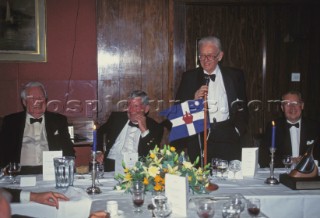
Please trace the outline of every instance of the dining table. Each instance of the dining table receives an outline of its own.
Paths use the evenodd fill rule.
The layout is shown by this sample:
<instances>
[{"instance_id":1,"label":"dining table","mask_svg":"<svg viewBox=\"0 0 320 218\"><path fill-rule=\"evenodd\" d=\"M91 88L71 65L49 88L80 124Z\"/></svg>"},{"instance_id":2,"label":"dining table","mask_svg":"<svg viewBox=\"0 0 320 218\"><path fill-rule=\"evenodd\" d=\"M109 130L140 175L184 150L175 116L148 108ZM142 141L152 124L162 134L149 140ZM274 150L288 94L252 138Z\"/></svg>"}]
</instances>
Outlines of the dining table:
<instances>
[{"instance_id":1,"label":"dining table","mask_svg":"<svg viewBox=\"0 0 320 218\"><path fill-rule=\"evenodd\" d=\"M204 194L199 194L195 193L190 189L188 195L189 199L187 212L187 216L182 216L177 214L171 213L169 217L188 217L192 218L197 216L195 203L197 199L209 199L213 201L215 209L214 217L222 217L222 206L236 194L242 195L245 199L252 198L256 198L260 199L261 205L261 212L258 217L281 218L285 217L298 218L308 218L319 217L320 211L319 203L320 201L320 190L293 190L282 184L266 184L265 181L270 175L270 170L267 168L259 168L253 177L245 177L241 179L227 178L229 179L211 178L210 181L218 185L218 189ZM60 202L60 205L65 203L70 205L60 211L53 207L30 202L28 203L11 203L12 214L19 214L34 217L88 217L90 213L97 211L105 211L107 201L118 201L118 215L115 217L153 217L154 213L150 209L150 205L152 201L153 193L147 191L144 203L142 207L142 213L133 213L134 209L130 193L120 190L116 190L115 187L118 183L114 178L114 172L105 172L102 178L98 179L94 183L101 191L101 193L88 195L85 191L92 186L92 179L90 174L75 174L73 186L66 189L59 189L55 188L55 181L43 181L42 174L23 176L17 176L18 181L23 177L36 177L36 186L22 186L18 183L12 184L4 177L0 179L0 187L15 188L33 192L52 191L60 192L68 195L83 196L75 200L71 198L70 202ZM274 172L275 177L278 178L280 174L285 173L285 169L277 168ZM240 217L250 217L246 209L241 212ZM171 202L173 208L175 202Z\"/></svg>"}]
</instances>

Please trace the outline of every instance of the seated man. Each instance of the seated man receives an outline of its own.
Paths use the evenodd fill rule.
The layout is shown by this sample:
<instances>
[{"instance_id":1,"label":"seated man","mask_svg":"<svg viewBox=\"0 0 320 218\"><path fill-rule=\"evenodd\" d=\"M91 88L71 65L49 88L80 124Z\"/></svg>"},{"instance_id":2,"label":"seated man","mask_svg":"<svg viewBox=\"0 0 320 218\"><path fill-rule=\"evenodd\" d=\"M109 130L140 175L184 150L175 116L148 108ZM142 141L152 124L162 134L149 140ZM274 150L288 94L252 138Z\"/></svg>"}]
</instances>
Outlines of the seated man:
<instances>
[{"instance_id":1,"label":"seated man","mask_svg":"<svg viewBox=\"0 0 320 218\"><path fill-rule=\"evenodd\" d=\"M55 151L62 150L64 156L74 156L75 152L73 148L73 144L68 133L68 126L66 117L56 113L46 111L47 94L43 84L36 82L30 82L26 84L21 92L21 98L25 111L12 114L4 117L2 128L0 135L0 148L1 152L0 157L0 167L4 167L10 162L17 162L21 164L23 172L23 167L31 169L30 173L41 173L42 159L42 155L43 151Z\"/></svg>"},{"instance_id":2,"label":"seated man","mask_svg":"<svg viewBox=\"0 0 320 218\"><path fill-rule=\"evenodd\" d=\"M147 115L149 111L149 100L147 95L144 91L136 90L131 93L128 99L128 107L127 112L112 112L107 122L100 127L97 133L99 150L102 150L103 141L105 140L106 145L105 158L106 156L105 167L106 171L114 171L115 167L115 160L119 154L130 153L138 153L139 156L146 156L151 149L160 144L163 134L163 127L154 120L148 117Z\"/></svg>"},{"instance_id":3,"label":"seated man","mask_svg":"<svg viewBox=\"0 0 320 218\"><path fill-rule=\"evenodd\" d=\"M302 112L304 108L304 103L299 92L295 91L291 91L286 93L282 97L281 108L284 113L284 118L280 118L275 121L276 128L275 137L275 144L276 148L275 157L275 167L279 167L283 168L282 158L286 155L291 155L297 162L301 156L306 152L307 148L307 141L313 140L317 142L319 138L320 128L320 124L319 122L302 117ZM266 131L265 137L261 146L259 150L259 163L261 167L268 167L270 160L270 155L269 148L271 147L272 133L271 121L267 126ZM319 146L316 142L313 152L314 159L319 160L320 157Z\"/></svg>"}]
</instances>

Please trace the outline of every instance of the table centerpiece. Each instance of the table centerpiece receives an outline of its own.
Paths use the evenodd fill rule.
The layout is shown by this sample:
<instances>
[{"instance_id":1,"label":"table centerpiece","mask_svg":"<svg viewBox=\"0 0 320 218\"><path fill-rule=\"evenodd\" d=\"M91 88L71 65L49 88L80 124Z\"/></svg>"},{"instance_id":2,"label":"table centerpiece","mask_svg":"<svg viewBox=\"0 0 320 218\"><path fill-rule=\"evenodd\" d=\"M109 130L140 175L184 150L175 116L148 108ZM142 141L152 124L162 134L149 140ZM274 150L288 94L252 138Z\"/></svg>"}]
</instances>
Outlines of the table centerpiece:
<instances>
[{"instance_id":1,"label":"table centerpiece","mask_svg":"<svg viewBox=\"0 0 320 218\"><path fill-rule=\"evenodd\" d=\"M119 174L115 175L115 179L119 182L115 187L116 190L122 190L129 191L130 188L133 181L139 180L143 182L145 186L145 190L148 191L163 192L165 189L165 174L167 173L182 176L186 176L188 179L189 186L193 191L197 192L200 186L204 185L206 186L209 184L207 179L203 183L203 179L208 177L210 173L210 164L205 165L203 168L199 167L200 168L194 167L199 163L199 158L198 156L194 163L192 163L186 158L184 152L177 153L175 147L168 145L164 145L163 148L156 147L150 151L148 156L144 158L140 158L132 168L127 168L124 162L121 163L124 169L124 174Z\"/></svg>"}]
</instances>

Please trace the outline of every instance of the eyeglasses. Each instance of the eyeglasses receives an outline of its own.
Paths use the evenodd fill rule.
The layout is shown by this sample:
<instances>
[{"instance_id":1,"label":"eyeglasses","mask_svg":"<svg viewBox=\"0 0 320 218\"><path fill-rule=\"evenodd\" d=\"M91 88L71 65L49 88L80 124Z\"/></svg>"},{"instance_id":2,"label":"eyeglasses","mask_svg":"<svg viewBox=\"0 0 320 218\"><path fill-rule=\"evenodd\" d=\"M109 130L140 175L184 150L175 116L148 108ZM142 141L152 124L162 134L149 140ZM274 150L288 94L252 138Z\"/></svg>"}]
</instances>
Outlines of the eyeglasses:
<instances>
[{"instance_id":1,"label":"eyeglasses","mask_svg":"<svg viewBox=\"0 0 320 218\"><path fill-rule=\"evenodd\" d=\"M204 55L206 54L201 54L199 55L199 59L202 61L206 59L208 59L210 61L217 59L218 55L219 57L220 52L220 50L216 55L210 54Z\"/></svg>"},{"instance_id":2,"label":"eyeglasses","mask_svg":"<svg viewBox=\"0 0 320 218\"><path fill-rule=\"evenodd\" d=\"M285 100L281 102L282 105L288 107L292 106L295 107L303 105L302 104L302 102L293 101L289 101Z\"/></svg>"}]
</instances>

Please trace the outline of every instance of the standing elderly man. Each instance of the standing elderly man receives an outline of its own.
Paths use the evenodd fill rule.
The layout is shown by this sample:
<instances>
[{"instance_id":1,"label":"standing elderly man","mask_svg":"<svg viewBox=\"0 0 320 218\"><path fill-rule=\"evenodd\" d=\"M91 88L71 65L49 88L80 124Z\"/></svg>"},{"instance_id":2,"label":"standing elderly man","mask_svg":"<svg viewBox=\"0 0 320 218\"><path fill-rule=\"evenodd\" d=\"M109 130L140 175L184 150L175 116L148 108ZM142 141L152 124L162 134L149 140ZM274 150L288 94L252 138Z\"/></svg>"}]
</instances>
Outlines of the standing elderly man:
<instances>
[{"instance_id":1,"label":"standing elderly man","mask_svg":"<svg viewBox=\"0 0 320 218\"><path fill-rule=\"evenodd\" d=\"M100 146L100 151L104 140L106 144L106 148L105 157L106 157L105 166L106 171L114 171L115 167L115 161L118 155L126 153L138 153L139 157L147 156L150 150L152 150L155 146L160 144L163 134L163 127L153 119L147 116L150 108L147 94L143 91L139 90L135 90L129 95L127 112L112 112L107 122L98 129L98 146Z\"/></svg>"},{"instance_id":2,"label":"standing elderly man","mask_svg":"<svg viewBox=\"0 0 320 218\"><path fill-rule=\"evenodd\" d=\"M282 95L281 108L285 117L279 118L274 121L276 126L275 139L276 152L275 153L275 167L284 167L281 159L286 155L290 155L297 160L306 152L307 148L307 142L312 140L316 142L313 152L314 157L316 160L320 160L320 151L318 143L320 131L320 123L302 116L302 112L304 108L304 103L302 98L300 92L296 91L290 91ZM268 167L270 160L270 154L269 149L271 145L272 131L272 127L271 122L267 124L265 137L263 143L260 148L259 155L259 163L261 167Z\"/></svg>"},{"instance_id":3,"label":"standing elderly man","mask_svg":"<svg viewBox=\"0 0 320 218\"><path fill-rule=\"evenodd\" d=\"M208 135L207 142L208 147L207 154L208 163L214 157L228 160L241 159L241 154L242 148L240 144L240 137L245 133L247 124L248 114L246 104L247 99L246 94L244 74L241 70L231 68L223 67L217 64L222 60L224 54L219 38L210 36L201 39L198 43L198 50L200 63L201 67L185 72L182 76L181 82L177 92L176 99L182 102L188 100L204 98L207 94L210 128ZM173 142L173 144L180 145L186 145L190 159L193 161L200 155L200 147L197 135Z\"/></svg>"},{"instance_id":4,"label":"standing elderly man","mask_svg":"<svg viewBox=\"0 0 320 218\"><path fill-rule=\"evenodd\" d=\"M43 151L55 151L62 150L64 156L74 156L75 154L68 130L67 120L65 116L55 113L47 111L47 94L43 84L36 82L28 82L21 91L21 98L25 111L20 112L9 115L4 118L0 138L0 147L1 151L0 162L0 166L4 166L11 162L17 162L26 167L31 167L31 173L39 173L42 165L42 155Z\"/></svg>"}]
</instances>

